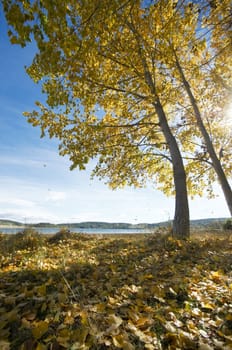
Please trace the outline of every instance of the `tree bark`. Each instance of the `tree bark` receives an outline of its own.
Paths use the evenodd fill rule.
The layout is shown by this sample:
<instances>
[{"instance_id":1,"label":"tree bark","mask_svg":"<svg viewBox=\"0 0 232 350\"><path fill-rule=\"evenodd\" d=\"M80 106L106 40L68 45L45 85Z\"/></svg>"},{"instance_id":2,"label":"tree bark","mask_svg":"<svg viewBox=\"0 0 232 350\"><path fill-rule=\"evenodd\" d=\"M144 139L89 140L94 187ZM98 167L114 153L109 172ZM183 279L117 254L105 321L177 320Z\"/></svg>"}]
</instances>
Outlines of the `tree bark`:
<instances>
[{"instance_id":1,"label":"tree bark","mask_svg":"<svg viewBox=\"0 0 232 350\"><path fill-rule=\"evenodd\" d=\"M138 45L138 52L143 66L144 72L144 78L146 83L149 88L151 93L154 98L153 104L159 120L160 127L163 133L166 142L169 149L173 168L173 172L175 192L175 211L173 223L173 236L179 239L187 239L190 234L190 227L189 210L187 188L186 178L186 174L181 154L176 140L169 126L167 119L157 92L155 81L149 69L146 58L143 51L143 39L137 31L132 23L127 22L128 26L134 34Z\"/></svg>"},{"instance_id":2,"label":"tree bark","mask_svg":"<svg viewBox=\"0 0 232 350\"><path fill-rule=\"evenodd\" d=\"M210 137L206 129L202 119L200 110L199 109L195 98L192 92L190 85L185 77L183 70L179 62L177 55L175 54L177 68L179 72L193 108L197 123L199 129L202 135L206 145L207 150L211 159L214 169L217 175L218 179L223 191L231 216L232 216L232 190L223 169L220 161L216 153Z\"/></svg>"},{"instance_id":3,"label":"tree bark","mask_svg":"<svg viewBox=\"0 0 232 350\"><path fill-rule=\"evenodd\" d=\"M169 148L170 153L172 161L174 181L175 191L175 211L173 225L173 236L179 239L187 239L190 234L190 227L189 210L187 188L186 179L186 175L184 166L181 154L176 140L171 131L164 111L161 103L157 97L154 106L159 119L160 125Z\"/></svg>"}]
</instances>

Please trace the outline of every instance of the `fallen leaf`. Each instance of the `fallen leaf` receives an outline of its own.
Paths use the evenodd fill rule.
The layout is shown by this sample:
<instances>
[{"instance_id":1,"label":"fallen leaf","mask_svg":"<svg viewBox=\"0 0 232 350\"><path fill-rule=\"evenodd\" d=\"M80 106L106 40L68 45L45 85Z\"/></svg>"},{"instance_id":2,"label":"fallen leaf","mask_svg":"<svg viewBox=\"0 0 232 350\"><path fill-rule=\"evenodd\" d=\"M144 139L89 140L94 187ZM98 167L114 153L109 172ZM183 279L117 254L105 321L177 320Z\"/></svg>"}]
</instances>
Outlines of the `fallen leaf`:
<instances>
[{"instance_id":1,"label":"fallen leaf","mask_svg":"<svg viewBox=\"0 0 232 350\"><path fill-rule=\"evenodd\" d=\"M32 332L33 336L37 339L40 339L48 330L49 325L48 324L46 321L39 321L34 324L34 328L32 328Z\"/></svg>"},{"instance_id":2,"label":"fallen leaf","mask_svg":"<svg viewBox=\"0 0 232 350\"><path fill-rule=\"evenodd\" d=\"M10 343L9 342L4 340L0 340L0 349L3 350L10 350Z\"/></svg>"}]
</instances>

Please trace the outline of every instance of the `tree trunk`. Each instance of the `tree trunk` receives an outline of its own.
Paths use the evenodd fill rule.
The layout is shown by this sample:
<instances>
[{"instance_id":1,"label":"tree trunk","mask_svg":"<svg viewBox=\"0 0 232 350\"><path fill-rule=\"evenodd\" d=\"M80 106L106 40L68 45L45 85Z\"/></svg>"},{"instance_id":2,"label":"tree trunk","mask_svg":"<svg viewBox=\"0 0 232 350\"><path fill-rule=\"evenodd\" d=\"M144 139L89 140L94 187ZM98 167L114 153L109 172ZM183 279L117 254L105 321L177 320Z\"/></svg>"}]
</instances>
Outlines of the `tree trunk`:
<instances>
[{"instance_id":1,"label":"tree trunk","mask_svg":"<svg viewBox=\"0 0 232 350\"><path fill-rule=\"evenodd\" d=\"M180 74L187 93L193 108L197 123L199 129L204 139L206 146L208 152L212 162L215 171L222 188L231 216L232 216L232 191L230 185L224 172L220 161L214 149L212 142L208 133L204 125L199 108L191 90L191 88L188 82L185 77L184 73L177 57L176 52L175 54L177 67Z\"/></svg>"},{"instance_id":2,"label":"tree trunk","mask_svg":"<svg viewBox=\"0 0 232 350\"><path fill-rule=\"evenodd\" d=\"M175 212L173 224L173 236L179 239L185 239L189 237L190 233L189 207L188 202L187 188L186 179L186 175L182 158L179 149L178 145L175 138L172 133L169 127L166 116L160 101L157 97L154 104L159 120L160 125L169 148L170 153L172 161L174 181L175 191Z\"/></svg>"},{"instance_id":3,"label":"tree trunk","mask_svg":"<svg viewBox=\"0 0 232 350\"><path fill-rule=\"evenodd\" d=\"M190 234L190 227L189 210L187 189L186 176L185 170L181 154L176 140L168 124L167 118L156 90L156 85L148 66L146 59L146 57L143 52L143 40L140 35L136 30L133 23L128 23L129 28L131 29L135 36L136 40L138 44L138 51L144 70L144 78L146 83L150 89L151 93L154 97L154 101L153 104L158 117L160 126L166 141L168 147L170 152L173 169L174 184L175 190L175 213L173 223L173 236L179 239L187 239Z\"/></svg>"}]
</instances>

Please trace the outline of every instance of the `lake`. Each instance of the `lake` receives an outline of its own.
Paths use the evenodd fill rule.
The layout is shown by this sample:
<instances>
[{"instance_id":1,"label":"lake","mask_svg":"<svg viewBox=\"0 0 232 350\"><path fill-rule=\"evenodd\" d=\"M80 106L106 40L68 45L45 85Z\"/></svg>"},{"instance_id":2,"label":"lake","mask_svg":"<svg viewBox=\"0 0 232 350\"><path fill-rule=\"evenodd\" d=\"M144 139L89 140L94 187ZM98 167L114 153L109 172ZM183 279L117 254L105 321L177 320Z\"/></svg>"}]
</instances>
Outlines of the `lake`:
<instances>
[{"instance_id":1,"label":"lake","mask_svg":"<svg viewBox=\"0 0 232 350\"><path fill-rule=\"evenodd\" d=\"M73 227L75 228L70 228L70 231L73 232L91 234L132 234L147 233L149 232L148 228L147 230L141 229L105 229L95 228L97 229L92 228L86 229L88 228L83 228ZM54 234L58 232L58 231L62 229L58 227L29 227L40 233L47 234ZM22 227L0 227L0 232L4 233L13 234L23 231L26 228Z\"/></svg>"}]
</instances>

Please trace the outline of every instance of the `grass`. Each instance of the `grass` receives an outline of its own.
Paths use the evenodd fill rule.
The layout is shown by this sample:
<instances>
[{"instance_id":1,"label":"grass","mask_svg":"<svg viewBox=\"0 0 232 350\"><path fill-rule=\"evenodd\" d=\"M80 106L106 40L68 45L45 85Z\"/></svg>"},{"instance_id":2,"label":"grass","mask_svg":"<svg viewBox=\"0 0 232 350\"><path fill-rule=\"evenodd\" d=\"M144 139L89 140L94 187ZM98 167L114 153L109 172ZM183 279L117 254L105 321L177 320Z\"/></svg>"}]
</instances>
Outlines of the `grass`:
<instances>
[{"instance_id":1,"label":"grass","mask_svg":"<svg viewBox=\"0 0 232 350\"><path fill-rule=\"evenodd\" d=\"M126 350L141 349L203 349L232 349L232 236L229 232L193 232L190 240L184 242L176 240L164 233L127 235L84 235L63 230L54 235L40 235L34 231L22 232L16 235L0 235L0 349L8 350L93 349L122 349Z\"/></svg>"}]
</instances>

